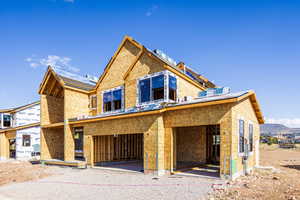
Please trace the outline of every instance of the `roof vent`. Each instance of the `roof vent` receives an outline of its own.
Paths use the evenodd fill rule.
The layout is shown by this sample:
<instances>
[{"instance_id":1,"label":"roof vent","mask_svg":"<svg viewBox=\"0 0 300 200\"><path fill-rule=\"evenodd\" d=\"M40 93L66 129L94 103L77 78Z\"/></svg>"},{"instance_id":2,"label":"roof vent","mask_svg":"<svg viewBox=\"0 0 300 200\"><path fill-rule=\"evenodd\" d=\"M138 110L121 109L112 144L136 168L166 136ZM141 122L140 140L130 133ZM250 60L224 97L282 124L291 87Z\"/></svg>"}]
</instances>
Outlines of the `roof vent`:
<instances>
[{"instance_id":1,"label":"roof vent","mask_svg":"<svg viewBox=\"0 0 300 200\"><path fill-rule=\"evenodd\" d=\"M220 88L210 88L204 91L200 92L199 91L199 96L200 98L209 97L222 95L229 94L230 92L230 88L228 87L222 87Z\"/></svg>"},{"instance_id":2,"label":"roof vent","mask_svg":"<svg viewBox=\"0 0 300 200\"><path fill-rule=\"evenodd\" d=\"M174 60L162 51L158 49L155 49L153 52L160 57L160 58L174 66L178 65L177 64L175 60Z\"/></svg>"},{"instance_id":3,"label":"roof vent","mask_svg":"<svg viewBox=\"0 0 300 200\"><path fill-rule=\"evenodd\" d=\"M90 81L96 83L97 83L98 79L97 77L87 74L86 73L85 78L86 78Z\"/></svg>"}]
</instances>

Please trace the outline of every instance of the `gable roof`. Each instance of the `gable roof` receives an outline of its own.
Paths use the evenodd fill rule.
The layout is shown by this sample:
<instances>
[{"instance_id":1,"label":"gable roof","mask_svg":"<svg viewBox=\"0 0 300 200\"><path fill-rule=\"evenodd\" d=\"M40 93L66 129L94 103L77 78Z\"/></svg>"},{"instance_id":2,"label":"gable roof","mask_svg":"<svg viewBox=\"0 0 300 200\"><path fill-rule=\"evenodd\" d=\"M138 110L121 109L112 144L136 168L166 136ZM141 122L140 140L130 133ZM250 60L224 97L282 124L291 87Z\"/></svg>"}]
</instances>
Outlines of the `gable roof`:
<instances>
[{"instance_id":1,"label":"gable roof","mask_svg":"<svg viewBox=\"0 0 300 200\"><path fill-rule=\"evenodd\" d=\"M79 91L87 93L93 90L96 84L96 82L91 80L86 77L60 69L61 68L48 66L48 68L43 80L41 84L40 83L39 94L43 94L42 93L51 75L58 81L63 88L68 88L75 89Z\"/></svg>"},{"instance_id":2,"label":"gable roof","mask_svg":"<svg viewBox=\"0 0 300 200\"><path fill-rule=\"evenodd\" d=\"M136 58L130 66L127 72L125 73L124 78L125 79L129 73L133 68L135 64L143 53L147 53L151 58L155 59L160 62L163 63L164 68L178 75L199 88L204 90L206 89L200 81L199 81L201 78L200 74L197 79L193 79L192 77L188 75L181 69L173 63L168 61L168 59L165 59L161 56L160 56L156 53L145 47L141 44L136 41L132 38L126 35L123 39L117 50L111 58L105 68L96 85L96 89L97 88L103 80L113 63L123 47L127 41L131 43L141 50L140 51ZM215 85L213 84L209 84L213 86Z\"/></svg>"},{"instance_id":3,"label":"gable roof","mask_svg":"<svg viewBox=\"0 0 300 200\"><path fill-rule=\"evenodd\" d=\"M25 109L32 107L36 105L40 104L40 101L35 101L35 102L21 106L13 108L7 109L0 109L0 113L13 113L24 110Z\"/></svg>"},{"instance_id":4,"label":"gable roof","mask_svg":"<svg viewBox=\"0 0 300 200\"><path fill-rule=\"evenodd\" d=\"M89 116L84 119L76 119L78 118L69 119L70 124L88 123L98 121L115 119L122 118L141 116L147 115L158 114L169 111L199 107L202 107L222 104L239 102L249 97L259 123L262 124L264 123L263 115L262 115L255 93L251 90L247 91L243 91L239 92L220 95L211 97L197 98L191 101L182 102L173 104L161 105L163 104L150 104L145 106L141 108L132 108L128 109L123 112L104 114L93 116Z\"/></svg>"}]
</instances>

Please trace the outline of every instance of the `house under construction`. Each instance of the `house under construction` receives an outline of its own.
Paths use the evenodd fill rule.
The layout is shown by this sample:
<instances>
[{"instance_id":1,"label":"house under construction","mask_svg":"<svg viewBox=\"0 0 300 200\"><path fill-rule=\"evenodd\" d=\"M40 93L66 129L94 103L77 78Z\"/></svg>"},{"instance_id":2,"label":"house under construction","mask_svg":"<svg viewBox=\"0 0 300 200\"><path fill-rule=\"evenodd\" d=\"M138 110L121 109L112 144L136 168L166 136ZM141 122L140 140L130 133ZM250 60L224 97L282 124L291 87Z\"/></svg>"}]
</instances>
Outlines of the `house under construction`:
<instances>
[{"instance_id":1,"label":"house under construction","mask_svg":"<svg viewBox=\"0 0 300 200\"><path fill-rule=\"evenodd\" d=\"M6 109L0 110L0 159L3 160L10 159L27 160L38 157L40 153L40 102L39 101L30 104L15 108L10 109Z\"/></svg>"},{"instance_id":2,"label":"house under construction","mask_svg":"<svg viewBox=\"0 0 300 200\"><path fill-rule=\"evenodd\" d=\"M160 50L151 51L130 37L126 36L109 62L99 79L88 76L83 77L64 71L59 68L49 66L39 89L41 108L41 158L45 163L78 165L85 163L93 167L98 166L112 166L116 163L120 166L134 166L144 172L157 174L174 173L178 170L198 166L206 166L211 163L218 168L218 174L222 177L234 178L250 170L258 164L259 152L259 124L264 123L262 115L254 91L245 91L233 93L227 88L219 87L181 62L177 63ZM243 159L247 162L246 169Z\"/></svg>"}]
</instances>

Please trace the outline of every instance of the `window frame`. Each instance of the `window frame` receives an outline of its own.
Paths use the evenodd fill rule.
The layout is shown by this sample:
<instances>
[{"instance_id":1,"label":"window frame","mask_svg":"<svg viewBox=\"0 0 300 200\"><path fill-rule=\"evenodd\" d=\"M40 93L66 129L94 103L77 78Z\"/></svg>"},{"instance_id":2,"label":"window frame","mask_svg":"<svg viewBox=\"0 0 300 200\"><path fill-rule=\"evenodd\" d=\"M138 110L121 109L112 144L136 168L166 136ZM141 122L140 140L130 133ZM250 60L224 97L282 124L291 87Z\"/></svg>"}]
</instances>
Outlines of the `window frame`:
<instances>
[{"instance_id":1,"label":"window frame","mask_svg":"<svg viewBox=\"0 0 300 200\"><path fill-rule=\"evenodd\" d=\"M237 129L238 131L237 132L238 136L237 134L238 138L237 136L238 142L238 153L241 157L242 156L245 154L245 150L243 146L243 153L242 151L241 153L240 140L240 121L243 121L243 137L245 140L245 120L243 118L239 118L237 121L238 129ZM244 147L245 145L245 141L243 141L243 145Z\"/></svg>"},{"instance_id":2,"label":"window frame","mask_svg":"<svg viewBox=\"0 0 300 200\"><path fill-rule=\"evenodd\" d=\"M29 134L26 134L22 135L22 147L31 147L31 135ZM29 145L24 145L26 144L24 138L26 136L30 137L29 138Z\"/></svg>"},{"instance_id":3,"label":"window frame","mask_svg":"<svg viewBox=\"0 0 300 200\"><path fill-rule=\"evenodd\" d=\"M2 128L7 128L12 127L12 117L10 113L2 113ZM10 126L5 126L4 123L5 123L4 120L4 116L6 116L7 114L10 118Z\"/></svg>"},{"instance_id":4,"label":"window frame","mask_svg":"<svg viewBox=\"0 0 300 200\"><path fill-rule=\"evenodd\" d=\"M124 111L124 86L118 86L120 87L116 87L108 90L105 90L101 92L102 94L102 114L115 113L121 112ZM121 109L113 110L113 92L117 90L121 90ZM110 92L112 93L112 97L111 104L112 110L110 111L104 111L105 104L104 103L104 94Z\"/></svg>"},{"instance_id":5,"label":"window frame","mask_svg":"<svg viewBox=\"0 0 300 200\"><path fill-rule=\"evenodd\" d=\"M248 129L248 141L249 149L249 153L253 153L254 147L254 126L252 122L249 122ZM250 144L250 140L251 138L252 142ZM250 138L250 133L252 133L251 137ZM252 131L249 130L251 130L250 127L252 127Z\"/></svg>"},{"instance_id":6,"label":"window frame","mask_svg":"<svg viewBox=\"0 0 300 200\"><path fill-rule=\"evenodd\" d=\"M97 95L91 95L90 98L90 110L96 110L97 108L98 98L97 100ZM96 104L94 108L93 105L93 98L95 98L95 99Z\"/></svg>"},{"instance_id":7,"label":"window frame","mask_svg":"<svg viewBox=\"0 0 300 200\"><path fill-rule=\"evenodd\" d=\"M178 97L178 77L174 74L173 73L166 70L164 71L158 72L151 74L149 74L145 76L138 79L137 80L137 88L136 86L137 92L136 105L139 106L158 103L163 102L176 102L176 101ZM152 78L162 75L164 76L164 98L156 100L153 99L153 95ZM141 98L140 81L147 80L145 79L150 79L150 89L149 87L150 93L150 101L142 102L141 103ZM170 76L174 77L176 80L176 100L173 100L169 99L169 78Z\"/></svg>"}]
</instances>

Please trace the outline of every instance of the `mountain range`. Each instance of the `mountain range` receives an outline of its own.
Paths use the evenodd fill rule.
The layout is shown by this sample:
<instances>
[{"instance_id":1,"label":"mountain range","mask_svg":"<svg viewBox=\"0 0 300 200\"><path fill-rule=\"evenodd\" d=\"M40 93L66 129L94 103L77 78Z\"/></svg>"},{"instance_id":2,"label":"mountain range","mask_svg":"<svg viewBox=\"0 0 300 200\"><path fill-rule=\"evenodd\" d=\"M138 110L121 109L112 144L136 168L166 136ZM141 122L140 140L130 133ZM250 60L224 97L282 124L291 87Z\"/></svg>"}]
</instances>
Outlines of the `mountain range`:
<instances>
[{"instance_id":1,"label":"mountain range","mask_svg":"<svg viewBox=\"0 0 300 200\"><path fill-rule=\"evenodd\" d=\"M280 124L262 124L261 126L260 124L260 129L261 135L271 135L273 136L281 134L291 134L300 133L300 128L290 128L284 125Z\"/></svg>"}]
</instances>

